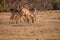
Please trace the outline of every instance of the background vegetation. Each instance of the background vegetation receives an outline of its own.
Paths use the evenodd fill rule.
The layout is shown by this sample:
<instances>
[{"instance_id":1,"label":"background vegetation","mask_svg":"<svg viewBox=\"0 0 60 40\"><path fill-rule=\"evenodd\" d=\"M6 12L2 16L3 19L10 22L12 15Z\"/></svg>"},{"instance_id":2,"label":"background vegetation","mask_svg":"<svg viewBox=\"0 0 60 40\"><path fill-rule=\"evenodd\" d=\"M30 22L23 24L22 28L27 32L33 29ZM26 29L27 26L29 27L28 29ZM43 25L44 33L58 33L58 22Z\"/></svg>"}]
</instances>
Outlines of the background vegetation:
<instances>
[{"instance_id":1,"label":"background vegetation","mask_svg":"<svg viewBox=\"0 0 60 40\"><path fill-rule=\"evenodd\" d=\"M17 5L21 5L20 6L24 5L25 7L24 3L25 4L28 4L26 6L27 6L30 8L34 7L35 8L38 10L50 10L54 9L55 10L59 10L60 8L60 0L0 0L0 11L5 11L3 10L10 11L9 9L12 8L16 8Z\"/></svg>"}]
</instances>

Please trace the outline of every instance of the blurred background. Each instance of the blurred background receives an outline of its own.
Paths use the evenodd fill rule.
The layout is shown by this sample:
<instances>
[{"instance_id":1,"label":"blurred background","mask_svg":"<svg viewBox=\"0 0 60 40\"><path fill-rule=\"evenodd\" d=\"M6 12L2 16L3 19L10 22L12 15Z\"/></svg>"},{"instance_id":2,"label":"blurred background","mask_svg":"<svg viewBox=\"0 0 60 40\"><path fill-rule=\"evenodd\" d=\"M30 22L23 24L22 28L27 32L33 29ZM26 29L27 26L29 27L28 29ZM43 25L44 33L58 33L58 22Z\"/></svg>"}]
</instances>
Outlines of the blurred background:
<instances>
[{"instance_id":1,"label":"blurred background","mask_svg":"<svg viewBox=\"0 0 60 40\"><path fill-rule=\"evenodd\" d=\"M31 8L33 7L37 9L35 10L60 10L60 0L0 0L0 12L6 11L10 11L11 8L15 8L19 5L21 8L23 6L24 7L28 6L26 7Z\"/></svg>"}]
</instances>

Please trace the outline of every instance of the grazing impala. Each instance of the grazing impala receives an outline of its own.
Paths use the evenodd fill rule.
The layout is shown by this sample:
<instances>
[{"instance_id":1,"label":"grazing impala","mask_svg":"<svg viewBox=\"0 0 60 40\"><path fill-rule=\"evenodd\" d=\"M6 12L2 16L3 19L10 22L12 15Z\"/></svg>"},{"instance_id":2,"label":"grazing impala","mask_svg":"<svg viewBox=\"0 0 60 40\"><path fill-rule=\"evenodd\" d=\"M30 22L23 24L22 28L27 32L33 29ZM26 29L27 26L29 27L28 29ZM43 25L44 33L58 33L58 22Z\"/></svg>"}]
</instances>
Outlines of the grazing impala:
<instances>
[{"instance_id":1,"label":"grazing impala","mask_svg":"<svg viewBox=\"0 0 60 40\"><path fill-rule=\"evenodd\" d=\"M14 20L15 22L18 23L18 20L21 20L22 17L25 17L23 20L23 21L27 21L29 23L29 21L31 19L33 24L35 20L35 14L34 11L35 11L33 7L32 9L27 9L27 8L24 8L24 7L20 9L19 6L16 9L11 9L12 12L12 16L10 17L10 22L11 20ZM29 19L29 18L31 18Z\"/></svg>"},{"instance_id":2,"label":"grazing impala","mask_svg":"<svg viewBox=\"0 0 60 40\"><path fill-rule=\"evenodd\" d=\"M10 22L13 21L15 21L15 23L19 23L18 22L21 21L21 17L23 16L23 12L21 10L19 11L15 9L11 9L11 12L12 14L10 18ZM19 20L19 21L18 21L18 20Z\"/></svg>"},{"instance_id":3,"label":"grazing impala","mask_svg":"<svg viewBox=\"0 0 60 40\"><path fill-rule=\"evenodd\" d=\"M32 21L33 24L35 20L34 17L35 19L35 15L34 11L36 10L32 9L23 8L22 11L25 13L22 15L25 15L28 23L29 23L29 16Z\"/></svg>"}]
</instances>

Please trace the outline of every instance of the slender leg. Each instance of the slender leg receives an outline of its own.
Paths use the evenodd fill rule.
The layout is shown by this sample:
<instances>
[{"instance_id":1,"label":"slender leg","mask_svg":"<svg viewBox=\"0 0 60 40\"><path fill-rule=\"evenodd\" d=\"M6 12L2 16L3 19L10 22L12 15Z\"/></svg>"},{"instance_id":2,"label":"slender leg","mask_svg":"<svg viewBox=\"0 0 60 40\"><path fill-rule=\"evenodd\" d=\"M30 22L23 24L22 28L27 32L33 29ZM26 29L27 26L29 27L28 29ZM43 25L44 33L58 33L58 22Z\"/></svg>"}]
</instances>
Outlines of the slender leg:
<instances>
[{"instance_id":1,"label":"slender leg","mask_svg":"<svg viewBox=\"0 0 60 40\"><path fill-rule=\"evenodd\" d=\"M36 15L34 13L34 19L36 22Z\"/></svg>"},{"instance_id":2,"label":"slender leg","mask_svg":"<svg viewBox=\"0 0 60 40\"><path fill-rule=\"evenodd\" d=\"M29 15L32 21L33 24L34 22L34 17L30 15Z\"/></svg>"},{"instance_id":3,"label":"slender leg","mask_svg":"<svg viewBox=\"0 0 60 40\"><path fill-rule=\"evenodd\" d=\"M26 22L26 15L22 15L25 17L24 20L23 18L24 22Z\"/></svg>"},{"instance_id":4,"label":"slender leg","mask_svg":"<svg viewBox=\"0 0 60 40\"><path fill-rule=\"evenodd\" d=\"M29 20L28 15L24 15L28 23L29 23Z\"/></svg>"},{"instance_id":5,"label":"slender leg","mask_svg":"<svg viewBox=\"0 0 60 40\"><path fill-rule=\"evenodd\" d=\"M27 21L29 24L29 19L27 17Z\"/></svg>"},{"instance_id":6,"label":"slender leg","mask_svg":"<svg viewBox=\"0 0 60 40\"><path fill-rule=\"evenodd\" d=\"M14 17L13 19L13 15L12 17L11 15L9 23L13 23Z\"/></svg>"},{"instance_id":7,"label":"slender leg","mask_svg":"<svg viewBox=\"0 0 60 40\"><path fill-rule=\"evenodd\" d=\"M19 19L17 15L16 15L15 19L17 25L18 22L18 18Z\"/></svg>"}]
</instances>

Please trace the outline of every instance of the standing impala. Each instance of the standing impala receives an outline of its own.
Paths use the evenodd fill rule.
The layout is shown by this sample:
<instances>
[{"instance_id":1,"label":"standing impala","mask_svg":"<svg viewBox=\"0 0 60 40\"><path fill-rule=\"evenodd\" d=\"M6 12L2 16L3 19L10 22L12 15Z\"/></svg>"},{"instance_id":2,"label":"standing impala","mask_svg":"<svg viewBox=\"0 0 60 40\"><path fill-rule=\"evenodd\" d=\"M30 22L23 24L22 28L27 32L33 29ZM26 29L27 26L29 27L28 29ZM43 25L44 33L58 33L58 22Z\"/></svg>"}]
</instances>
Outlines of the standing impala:
<instances>
[{"instance_id":1,"label":"standing impala","mask_svg":"<svg viewBox=\"0 0 60 40\"><path fill-rule=\"evenodd\" d=\"M27 22L29 23L29 16L32 21L33 24L35 20L35 15L34 11L36 10L32 9L23 8L22 10L24 13L24 15L26 15Z\"/></svg>"}]
</instances>

